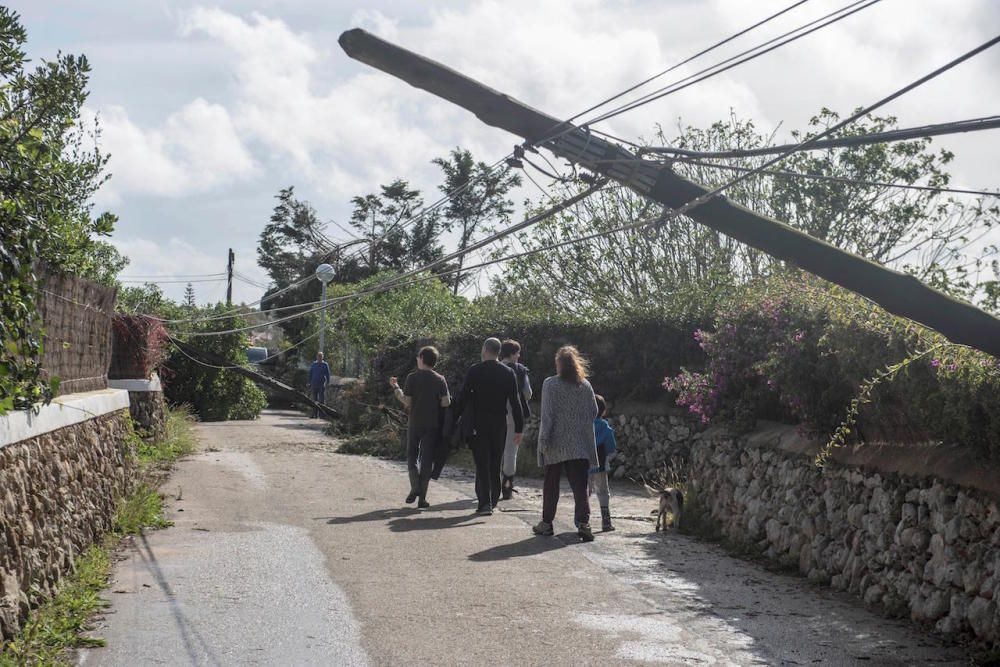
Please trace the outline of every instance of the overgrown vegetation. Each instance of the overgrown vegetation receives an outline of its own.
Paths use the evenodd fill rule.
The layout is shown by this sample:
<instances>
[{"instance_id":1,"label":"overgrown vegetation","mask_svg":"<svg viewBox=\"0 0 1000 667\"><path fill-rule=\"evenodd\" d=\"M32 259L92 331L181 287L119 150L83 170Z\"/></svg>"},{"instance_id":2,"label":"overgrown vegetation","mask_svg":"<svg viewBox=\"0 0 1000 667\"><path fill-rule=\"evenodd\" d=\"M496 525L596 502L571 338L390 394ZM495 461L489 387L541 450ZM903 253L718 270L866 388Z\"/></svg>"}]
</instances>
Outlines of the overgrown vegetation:
<instances>
[{"instance_id":1,"label":"overgrown vegetation","mask_svg":"<svg viewBox=\"0 0 1000 667\"><path fill-rule=\"evenodd\" d=\"M693 332L707 356L703 370L686 369L664 381L665 388L705 422L723 422L740 430L752 428L758 417L799 424L807 431L822 438L833 437L835 446L850 441L892 440L900 442L941 441L971 445L987 456L1000 457L1000 362L988 355L948 343L942 337L911 322L897 318L858 297L802 275L748 287L727 297L711 327Z\"/></svg>"},{"instance_id":2,"label":"overgrown vegetation","mask_svg":"<svg viewBox=\"0 0 1000 667\"><path fill-rule=\"evenodd\" d=\"M193 418L187 409L181 408L168 411L166 435L160 442L145 442L133 432L131 439L137 451L139 468L137 485L131 495L119 500L111 533L76 558L74 572L63 580L56 596L35 610L19 635L3 645L0 651L0 667L19 667L23 665L67 665L66 652L70 649L105 645L103 639L87 636L90 629L90 619L107 605L100 595L106 587L112 564L112 555L123 537L136 534L147 528L157 529L170 526L163 513L162 497L157 490L161 477L175 460L194 451L196 443L192 430Z\"/></svg>"},{"instance_id":3,"label":"overgrown vegetation","mask_svg":"<svg viewBox=\"0 0 1000 667\"><path fill-rule=\"evenodd\" d=\"M256 419L266 404L266 397L263 391L247 378L222 368L206 366L174 347L163 364L164 388L165 396L172 405L188 405L201 421L215 421ZM223 334L192 338L200 348L225 360L227 365L248 365L246 350L249 342L247 332L238 330L246 326L246 320L239 315L210 319L231 312L222 304L201 310L202 321L195 320L189 332L229 332Z\"/></svg>"},{"instance_id":4,"label":"overgrown vegetation","mask_svg":"<svg viewBox=\"0 0 1000 667\"><path fill-rule=\"evenodd\" d=\"M92 196L102 183L107 156L85 145L88 138L80 111L86 98L90 68L86 57L60 54L30 70L25 48L27 35L17 14L7 7L0 7L0 414L51 400L53 387L41 379L39 365L44 335L36 315L36 262L43 261L51 268L108 283L127 262L111 245L99 238L111 234L117 218L109 213L92 216Z\"/></svg>"}]
</instances>

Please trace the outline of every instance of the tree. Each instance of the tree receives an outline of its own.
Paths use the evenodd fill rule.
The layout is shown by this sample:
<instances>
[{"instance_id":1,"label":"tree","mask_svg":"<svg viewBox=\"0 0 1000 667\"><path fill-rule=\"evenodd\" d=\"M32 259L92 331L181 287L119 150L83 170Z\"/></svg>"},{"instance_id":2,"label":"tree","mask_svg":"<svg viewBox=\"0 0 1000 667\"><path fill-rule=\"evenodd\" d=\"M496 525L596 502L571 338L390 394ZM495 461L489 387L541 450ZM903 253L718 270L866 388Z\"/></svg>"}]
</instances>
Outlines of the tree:
<instances>
[{"instance_id":1,"label":"tree","mask_svg":"<svg viewBox=\"0 0 1000 667\"><path fill-rule=\"evenodd\" d=\"M858 182L946 185L949 178L944 169L952 156L945 151L931 152L930 139L793 154L780 168L842 180L819 180L761 175L745 180L725 192L728 199L783 221L836 245L913 274L934 285L960 295L985 294L986 285L973 279L970 267L986 267L997 248L973 243L996 225L999 211L980 200L961 202L940 192L916 191ZM510 262L495 285L499 295L597 319L651 311L682 318L701 317L711 313L716 299L736 286L786 270L781 262L684 217L668 217L659 227L614 233L605 237ZM662 207L630 192L607 188L565 213L534 226L524 244L530 249L653 218L662 213ZM760 133L751 122L732 117L703 129L681 126L679 136L669 141L661 128L655 137L658 144L703 151L773 145L773 136ZM673 164L677 172L710 188L730 181L736 173L712 164L695 164L679 160ZM870 117L851 128L851 134L883 131L895 127L895 119ZM837 115L825 109L811 121L810 132L817 132L837 121ZM726 164L743 169L760 165L767 157L734 159Z\"/></svg>"},{"instance_id":2,"label":"tree","mask_svg":"<svg viewBox=\"0 0 1000 667\"><path fill-rule=\"evenodd\" d=\"M24 47L27 37L16 13L0 6L0 201L0 341L0 413L50 399L53 390L40 381L39 363L43 334L35 313L36 283L34 268L39 259L53 268L110 282L125 260L109 245L97 239L110 234L117 219L110 213L92 216L92 197L104 180L102 174L108 158L96 148L84 148L84 139L99 137L96 128L89 136L80 125L80 110L86 98L90 67L85 57L59 54L54 61L43 61L29 72Z\"/></svg>"},{"instance_id":3,"label":"tree","mask_svg":"<svg viewBox=\"0 0 1000 667\"><path fill-rule=\"evenodd\" d=\"M165 398L174 405L189 404L202 421L256 419L266 404L266 397L261 389L247 378L227 370L207 366L195 361L175 347L163 364ZM232 364L244 365L248 363L246 349L249 341L245 331L193 338L198 347L223 358ZM218 332L241 328L246 324L242 317L235 316L196 323L192 330L200 332ZM223 315L230 311L223 305L205 309L199 314L209 317Z\"/></svg>"},{"instance_id":4,"label":"tree","mask_svg":"<svg viewBox=\"0 0 1000 667\"><path fill-rule=\"evenodd\" d=\"M519 175L510 173L508 169L492 170L485 162L476 162L468 150L456 148L446 157L433 159L433 163L442 169L445 181L439 188L445 195L452 195L444 209L444 230L458 232L458 250L464 251L472 242L477 232L486 231L490 222L507 223L513 210L513 202L506 197L509 191L521 183ZM457 261L457 271L451 280L453 292L456 296L463 282L467 277L462 274L465 259L463 254Z\"/></svg>"},{"instance_id":5,"label":"tree","mask_svg":"<svg viewBox=\"0 0 1000 667\"><path fill-rule=\"evenodd\" d=\"M190 311L194 311L197 307L194 288L190 282L186 285L183 301L184 307Z\"/></svg>"},{"instance_id":6,"label":"tree","mask_svg":"<svg viewBox=\"0 0 1000 667\"><path fill-rule=\"evenodd\" d=\"M381 186L380 192L352 198L353 209L351 223L365 243L363 264L369 277L385 270L403 271L437 259L442 255L442 249L438 239L441 229L437 215L433 213L425 214L412 223L412 229L407 230L407 225L416 211L423 206L423 200L418 190L412 189L407 181L398 179L389 184Z\"/></svg>"}]
</instances>

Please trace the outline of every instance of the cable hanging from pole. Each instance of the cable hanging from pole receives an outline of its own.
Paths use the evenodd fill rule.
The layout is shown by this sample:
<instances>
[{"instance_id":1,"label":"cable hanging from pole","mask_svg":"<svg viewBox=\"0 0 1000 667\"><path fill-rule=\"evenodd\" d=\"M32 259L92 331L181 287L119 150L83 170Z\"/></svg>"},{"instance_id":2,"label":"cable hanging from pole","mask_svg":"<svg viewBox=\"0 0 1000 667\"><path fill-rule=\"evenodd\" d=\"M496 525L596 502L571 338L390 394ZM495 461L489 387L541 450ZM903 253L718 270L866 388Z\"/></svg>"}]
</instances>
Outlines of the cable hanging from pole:
<instances>
[{"instance_id":1,"label":"cable hanging from pole","mask_svg":"<svg viewBox=\"0 0 1000 667\"><path fill-rule=\"evenodd\" d=\"M980 118L927 125L913 128L907 128L874 133L831 138L816 142L810 146L810 150L849 147L909 140L928 137L973 132L1000 128L1000 114ZM734 149L719 151L702 151L671 147L642 147L638 154L670 154L682 157L705 158L738 158L768 155L782 152L799 144L786 144L745 149Z\"/></svg>"}]
</instances>

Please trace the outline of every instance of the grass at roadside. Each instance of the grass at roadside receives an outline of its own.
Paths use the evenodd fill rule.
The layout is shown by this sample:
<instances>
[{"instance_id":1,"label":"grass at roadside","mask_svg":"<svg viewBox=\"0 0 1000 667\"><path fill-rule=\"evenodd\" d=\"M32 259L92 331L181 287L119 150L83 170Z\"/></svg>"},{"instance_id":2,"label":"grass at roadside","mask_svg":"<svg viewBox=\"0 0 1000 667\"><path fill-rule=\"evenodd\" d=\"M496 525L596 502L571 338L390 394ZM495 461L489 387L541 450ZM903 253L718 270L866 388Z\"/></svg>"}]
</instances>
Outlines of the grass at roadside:
<instances>
[{"instance_id":1,"label":"grass at roadside","mask_svg":"<svg viewBox=\"0 0 1000 667\"><path fill-rule=\"evenodd\" d=\"M166 437L158 443L147 443L135 437L139 468L137 485L131 495L119 501L114 520L113 532L105 536L101 543L92 546L76 559L74 572L64 579L56 596L35 610L19 635L3 645L0 654L0 667L11 667L23 665L64 665L67 649L104 645L103 640L86 636L89 619L107 604L99 597L106 586L112 563L111 556L122 538L148 528L161 528L171 525L164 517L162 498L157 489L160 480L173 462L194 450L196 442L192 429L193 419L186 409L172 409L168 411Z\"/></svg>"}]
</instances>

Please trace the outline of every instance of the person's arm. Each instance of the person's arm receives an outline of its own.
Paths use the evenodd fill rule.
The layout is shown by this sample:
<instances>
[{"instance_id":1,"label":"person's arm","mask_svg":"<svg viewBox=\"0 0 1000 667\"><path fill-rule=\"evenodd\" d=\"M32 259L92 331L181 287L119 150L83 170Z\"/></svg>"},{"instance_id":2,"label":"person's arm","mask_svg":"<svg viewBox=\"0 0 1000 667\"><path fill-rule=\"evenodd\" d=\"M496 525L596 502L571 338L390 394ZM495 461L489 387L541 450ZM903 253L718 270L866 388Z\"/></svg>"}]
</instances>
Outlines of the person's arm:
<instances>
[{"instance_id":1,"label":"person's arm","mask_svg":"<svg viewBox=\"0 0 1000 667\"><path fill-rule=\"evenodd\" d=\"M440 404L442 408L446 408L450 406L452 401L446 380L442 379L443 389L443 393L440 399Z\"/></svg>"},{"instance_id":2,"label":"person's arm","mask_svg":"<svg viewBox=\"0 0 1000 667\"><path fill-rule=\"evenodd\" d=\"M603 444L598 444L597 447L598 463L598 467L603 470L606 469L607 459L608 455L606 446Z\"/></svg>"},{"instance_id":3,"label":"person's arm","mask_svg":"<svg viewBox=\"0 0 1000 667\"><path fill-rule=\"evenodd\" d=\"M524 420L521 402L521 398L517 380L516 373L510 370L511 377L508 398L512 417L514 421L516 437L521 435L524 427ZM519 438L515 437L515 441L519 443Z\"/></svg>"},{"instance_id":4,"label":"person's arm","mask_svg":"<svg viewBox=\"0 0 1000 667\"><path fill-rule=\"evenodd\" d=\"M324 379L324 387L329 385L330 380L331 376L330 368L327 362L324 361L322 368Z\"/></svg>"},{"instance_id":5,"label":"person's arm","mask_svg":"<svg viewBox=\"0 0 1000 667\"><path fill-rule=\"evenodd\" d=\"M459 394L459 400L457 410L460 413L464 413L471 400L474 393L475 377L476 366L472 366L467 373L461 390Z\"/></svg>"},{"instance_id":6,"label":"person's arm","mask_svg":"<svg viewBox=\"0 0 1000 667\"><path fill-rule=\"evenodd\" d=\"M527 369L525 369L523 384L521 390L523 395L526 402L531 400L533 393L532 388L530 382L530 378Z\"/></svg>"},{"instance_id":7,"label":"person's arm","mask_svg":"<svg viewBox=\"0 0 1000 667\"><path fill-rule=\"evenodd\" d=\"M541 414L538 437L538 448L539 452L545 451L548 445L554 425L555 409L554 403L552 397L552 386L550 382L546 381L542 386L541 409Z\"/></svg>"},{"instance_id":8,"label":"person's arm","mask_svg":"<svg viewBox=\"0 0 1000 667\"><path fill-rule=\"evenodd\" d=\"M412 396L414 380L413 374L412 373L407 376L403 389L397 383L394 389L394 393L396 397L405 407L410 408L412 401Z\"/></svg>"}]
</instances>

